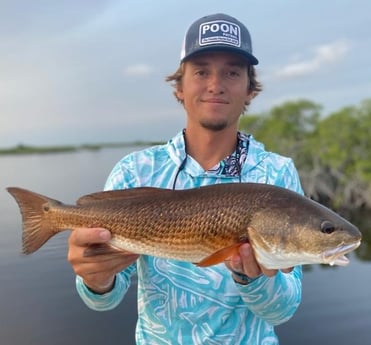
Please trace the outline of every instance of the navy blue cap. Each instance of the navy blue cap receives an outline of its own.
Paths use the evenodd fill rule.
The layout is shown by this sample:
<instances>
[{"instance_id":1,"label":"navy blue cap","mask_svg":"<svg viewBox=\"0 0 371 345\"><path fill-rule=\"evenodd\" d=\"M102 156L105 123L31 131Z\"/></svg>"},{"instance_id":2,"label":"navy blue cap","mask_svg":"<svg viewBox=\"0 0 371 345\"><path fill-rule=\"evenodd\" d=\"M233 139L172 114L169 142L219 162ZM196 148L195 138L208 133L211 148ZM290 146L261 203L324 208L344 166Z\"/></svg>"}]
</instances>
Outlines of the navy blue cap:
<instances>
[{"instance_id":1,"label":"navy blue cap","mask_svg":"<svg viewBox=\"0 0 371 345\"><path fill-rule=\"evenodd\" d=\"M251 65L258 65L258 60L252 53L252 46L250 34L245 25L233 17L219 13L217 14L209 15L201 18L194 22L189 28L185 36L181 53L181 63L198 53L209 51L231 51L243 55Z\"/></svg>"}]
</instances>

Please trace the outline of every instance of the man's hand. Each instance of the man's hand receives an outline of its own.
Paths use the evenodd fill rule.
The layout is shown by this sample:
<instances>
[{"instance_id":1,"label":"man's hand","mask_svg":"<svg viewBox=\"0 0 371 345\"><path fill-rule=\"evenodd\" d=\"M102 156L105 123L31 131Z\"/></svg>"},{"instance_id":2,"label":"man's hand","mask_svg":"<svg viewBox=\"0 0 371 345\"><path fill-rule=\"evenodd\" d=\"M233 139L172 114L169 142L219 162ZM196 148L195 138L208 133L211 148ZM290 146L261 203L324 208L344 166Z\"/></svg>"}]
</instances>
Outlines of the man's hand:
<instances>
[{"instance_id":1,"label":"man's hand","mask_svg":"<svg viewBox=\"0 0 371 345\"><path fill-rule=\"evenodd\" d=\"M277 274L278 270L274 269L268 269L258 264L255 257L251 245L248 243L240 245L238 254L232 256L229 260L225 262L226 266L231 270L248 276L250 278L255 278L262 274L271 277ZM291 272L293 268L289 268L285 269L281 269L282 272L287 273Z\"/></svg>"},{"instance_id":2,"label":"man's hand","mask_svg":"<svg viewBox=\"0 0 371 345\"><path fill-rule=\"evenodd\" d=\"M114 283L116 274L122 271L138 259L139 255L123 251L116 254L107 254L85 257L83 252L92 245L108 243L111 238L111 234L108 230L101 228L75 228L72 232L69 238L68 260L76 274L80 276L88 287L95 292L102 294L111 290Z\"/></svg>"}]
</instances>

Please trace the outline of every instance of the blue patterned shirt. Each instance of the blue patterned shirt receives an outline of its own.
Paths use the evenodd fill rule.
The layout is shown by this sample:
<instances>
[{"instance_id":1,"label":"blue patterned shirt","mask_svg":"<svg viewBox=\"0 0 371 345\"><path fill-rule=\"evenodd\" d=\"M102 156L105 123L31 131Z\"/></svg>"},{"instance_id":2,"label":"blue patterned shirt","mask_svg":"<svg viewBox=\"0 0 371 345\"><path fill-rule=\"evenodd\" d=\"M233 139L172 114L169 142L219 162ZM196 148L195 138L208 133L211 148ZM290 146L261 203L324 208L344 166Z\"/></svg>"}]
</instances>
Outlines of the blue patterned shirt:
<instances>
[{"instance_id":1,"label":"blue patterned shirt","mask_svg":"<svg viewBox=\"0 0 371 345\"><path fill-rule=\"evenodd\" d=\"M241 285L233 281L229 270L222 264L204 268L200 268L190 263L164 259L142 255L135 263L117 275L113 290L103 295L93 294L84 284L81 278L77 276L76 283L78 292L88 307L98 311L112 309L120 303L129 288L132 275L137 273L138 281L138 318L136 330L136 343L142 345L214 345L218 344L227 345L247 344L252 345L268 345L279 344L273 327L287 321L293 316L301 300L301 267L295 267L291 273L278 272L273 278L262 276L247 285ZM236 152L206 172L190 155L186 159L185 142L181 132L166 144L153 147L127 155L114 167L106 183L105 189L109 190L148 186L168 188L184 189L219 183L238 182L251 182L272 184L290 189L299 193L303 193L297 172L291 159L266 151L263 145L250 136L239 133Z\"/></svg>"}]
</instances>

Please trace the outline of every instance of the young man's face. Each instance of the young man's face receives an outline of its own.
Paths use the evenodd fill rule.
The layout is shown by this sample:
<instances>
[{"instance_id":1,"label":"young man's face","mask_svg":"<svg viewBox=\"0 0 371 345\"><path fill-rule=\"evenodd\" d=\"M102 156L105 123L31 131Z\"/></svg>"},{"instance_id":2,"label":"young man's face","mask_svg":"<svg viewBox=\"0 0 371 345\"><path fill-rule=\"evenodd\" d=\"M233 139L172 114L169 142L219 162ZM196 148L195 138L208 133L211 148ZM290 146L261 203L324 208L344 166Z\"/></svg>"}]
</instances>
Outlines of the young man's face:
<instances>
[{"instance_id":1,"label":"young man's face","mask_svg":"<svg viewBox=\"0 0 371 345\"><path fill-rule=\"evenodd\" d=\"M239 117L243 111L246 102L250 102L253 96L253 92L248 88L249 82L246 62L242 57L237 54L225 52L207 52L196 56L185 62L184 71L181 88L176 92L179 99L183 100L188 118L188 123L198 124L207 129L215 131L222 130L232 125L237 127Z\"/></svg>"}]
</instances>

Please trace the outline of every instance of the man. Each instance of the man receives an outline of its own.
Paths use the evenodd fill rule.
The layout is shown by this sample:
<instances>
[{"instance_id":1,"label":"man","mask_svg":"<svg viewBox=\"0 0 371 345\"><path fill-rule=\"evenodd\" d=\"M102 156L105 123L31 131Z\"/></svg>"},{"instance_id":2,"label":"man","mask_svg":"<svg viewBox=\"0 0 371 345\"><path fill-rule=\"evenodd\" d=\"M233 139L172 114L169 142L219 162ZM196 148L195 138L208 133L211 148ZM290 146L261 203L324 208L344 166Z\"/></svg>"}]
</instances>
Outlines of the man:
<instances>
[{"instance_id":1,"label":"man","mask_svg":"<svg viewBox=\"0 0 371 345\"><path fill-rule=\"evenodd\" d=\"M137 344L278 344L273 326L288 320L294 313L301 300L301 267L279 271L266 269L257 263L250 245L246 243L240 247L239 252L223 264L202 268L187 263L128 253L122 256L101 256L84 258L82 253L91 244L109 242L110 232L104 229L76 229L69 238L69 260L77 275L77 290L90 309L105 310L113 308L119 304L128 289L132 274L138 274L138 320L136 332ZM245 108L260 90L260 84L256 81L254 66L259 62L252 54L251 40L247 28L235 18L222 14L215 14L200 19L192 24L186 34L182 51L180 68L166 80L174 82L175 96L183 105L187 115L186 128L164 145L149 148L126 156L115 166L106 183L105 189L119 189L146 186L174 189L184 189L218 183L237 182L254 182L274 184L302 193L298 175L291 159L268 152L251 136L238 132L238 121Z\"/></svg>"}]
</instances>

